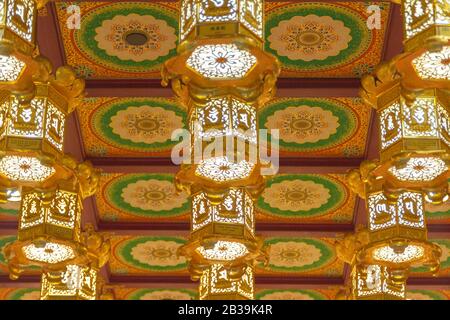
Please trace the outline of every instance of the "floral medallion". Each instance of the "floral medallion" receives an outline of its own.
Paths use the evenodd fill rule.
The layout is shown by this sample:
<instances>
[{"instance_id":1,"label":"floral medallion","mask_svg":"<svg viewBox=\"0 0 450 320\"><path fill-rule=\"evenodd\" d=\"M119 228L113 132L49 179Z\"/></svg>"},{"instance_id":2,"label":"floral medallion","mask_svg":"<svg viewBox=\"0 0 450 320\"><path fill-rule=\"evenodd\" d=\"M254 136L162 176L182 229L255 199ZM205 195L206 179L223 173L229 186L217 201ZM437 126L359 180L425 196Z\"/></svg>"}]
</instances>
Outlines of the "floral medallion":
<instances>
[{"instance_id":1,"label":"floral medallion","mask_svg":"<svg viewBox=\"0 0 450 320\"><path fill-rule=\"evenodd\" d=\"M124 188L121 195L124 201L128 203L133 207L142 209L143 210L152 210L156 208L169 211L173 209L182 207L186 200L186 195L182 193L177 194L173 182L162 180L151 179L147 180L140 180L134 183L131 183Z\"/></svg>"},{"instance_id":2,"label":"floral medallion","mask_svg":"<svg viewBox=\"0 0 450 320\"><path fill-rule=\"evenodd\" d=\"M176 255L178 248L184 244L185 240L181 238L171 237L137 237L124 241L115 247L115 254L121 262L136 268L154 271L171 271L184 269L186 266L186 261L184 257Z\"/></svg>"},{"instance_id":3,"label":"floral medallion","mask_svg":"<svg viewBox=\"0 0 450 320\"><path fill-rule=\"evenodd\" d=\"M108 55L117 57L122 60L131 60L135 62L141 62L147 60L154 60L160 57L168 55L171 50L175 49L177 40L176 31L173 27L169 26L165 20L156 19L150 15L141 15L133 13L128 15L118 15L109 20L103 20L101 26L95 29L96 35L94 38L97 42L99 48L105 50Z\"/></svg>"},{"instance_id":4,"label":"floral medallion","mask_svg":"<svg viewBox=\"0 0 450 320\"><path fill-rule=\"evenodd\" d=\"M260 127L270 129L278 129L280 148L283 150L301 152L313 152L322 151L343 145L353 137L357 132L360 125L359 119L353 109L337 100L327 99L299 99L291 98L289 99L278 99L273 101L268 104L261 110L259 120Z\"/></svg>"},{"instance_id":5,"label":"floral medallion","mask_svg":"<svg viewBox=\"0 0 450 320\"><path fill-rule=\"evenodd\" d=\"M272 215L290 217L307 217L324 215L333 210L334 211L345 203L347 196L347 192L344 186L330 177L315 175L279 175L267 181L267 186L258 200L257 204L259 211Z\"/></svg>"},{"instance_id":6,"label":"floral medallion","mask_svg":"<svg viewBox=\"0 0 450 320\"><path fill-rule=\"evenodd\" d=\"M173 101L155 98L128 98L126 99L118 99L110 101L96 108L91 114L89 124L91 130L99 140L113 147L141 153L170 151L177 141L171 141L171 136L174 130L183 128L186 120L186 112L177 104Z\"/></svg>"},{"instance_id":7,"label":"floral medallion","mask_svg":"<svg viewBox=\"0 0 450 320\"><path fill-rule=\"evenodd\" d=\"M118 111L111 119L109 126L111 127L113 132L125 140L129 140L135 143L144 143L150 145L156 143L163 143L169 139L173 131L183 127L183 119L181 116L177 116L175 112L171 110L166 110L160 107L153 107L145 105L137 107L128 107L127 109Z\"/></svg>"},{"instance_id":8,"label":"floral medallion","mask_svg":"<svg viewBox=\"0 0 450 320\"><path fill-rule=\"evenodd\" d=\"M267 246L269 254L268 268L273 271L296 272L303 272L321 268L332 262L335 257L334 251L332 247L326 243L318 239L302 238L273 238L265 241L265 246Z\"/></svg>"},{"instance_id":9,"label":"floral medallion","mask_svg":"<svg viewBox=\"0 0 450 320\"><path fill-rule=\"evenodd\" d=\"M308 142L312 143L329 138L332 134L336 133L336 130L339 125L339 119L330 112L317 107L301 106L297 107L289 107L283 110L279 110L267 118L266 127L271 129L280 128L280 135L284 141L289 142L303 143Z\"/></svg>"},{"instance_id":10,"label":"floral medallion","mask_svg":"<svg viewBox=\"0 0 450 320\"><path fill-rule=\"evenodd\" d=\"M344 3L293 3L270 3L266 12L265 27L266 33L265 50L277 56L282 66L282 76L289 77L361 77L363 74L357 74L353 68L354 64L372 66L376 65L381 61L382 57L385 28L385 22L381 30L368 30L366 23L368 16L366 5L362 3L354 4ZM386 21L389 11L389 3L382 3L380 12L382 21Z\"/></svg>"},{"instance_id":11,"label":"floral medallion","mask_svg":"<svg viewBox=\"0 0 450 320\"><path fill-rule=\"evenodd\" d=\"M272 184L269 188L264 191L262 195L264 201L272 207L284 210L296 211L297 210L306 211L314 208L318 208L327 203L330 197L330 191L324 185L316 183L312 181L292 180Z\"/></svg>"},{"instance_id":12,"label":"floral medallion","mask_svg":"<svg viewBox=\"0 0 450 320\"><path fill-rule=\"evenodd\" d=\"M160 2L156 3L117 2L113 3L108 2L87 1L75 4L80 8L81 19L80 28L68 28L66 21L72 18L72 13L65 10L70 3L60 2L56 3L59 24L62 34L67 64L74 66L84 66L77 68L79 73L89 78L136 78L141 77L160 78L160 68L165 61L176 54L176 47L178 43L178 8L173 4Z\"/></svg>"},{"instance_id":13,"label":"floral medallion","mask_svg":"<svg viewBox=\"0 0 450 320\"><path fill-rule=\"evenodd\" d=\"M273 28L268 39L270 43L270 48L276 51L279 56L285 56L292 60L301 60L306 61L319 60L323 60L329 57L338 55L343 50L347 48L352 38L350 34L351 30L345 26L343 22L327 16L306 15L308 16L295 16L288 20L281 21L278 26Z\"/></svg>"},{"instance_id":14,"label":"floral medallion","mask_svg":"<svg viewBox=\"0 0 450 320\"><path fill-rule=\"evenodd\" d=\"M190 205L186 193L177 193L174 186L173 175L163 174L125 174L111 180L103 187L103 195L107 203L116 210L123 211L129 214L148 217L172 217L182 215L189 211Z\"/></svg>"},{"instance_id":15,"label":"floral medallion","mask_svg":"<svg viewBox=\"0 0 450 320\"><path fill-rule=\"evenodd\" d=\"M317 291L311 290L263 290L256 293L255 298L258 300L327 300L327 297L321 293Z\"/></svg>"},{"instance_id":16,"label":"floral medallion","mask_svg":"<svg viewBox=\"0 0 450 320\"><path fill-rule=\"evenodd\" d=\"M127 296L127 300L192 300L196 298L196 292L188 290L182 289L141 289L143 290L138 290Z\"/></svg>"}]
</instances>

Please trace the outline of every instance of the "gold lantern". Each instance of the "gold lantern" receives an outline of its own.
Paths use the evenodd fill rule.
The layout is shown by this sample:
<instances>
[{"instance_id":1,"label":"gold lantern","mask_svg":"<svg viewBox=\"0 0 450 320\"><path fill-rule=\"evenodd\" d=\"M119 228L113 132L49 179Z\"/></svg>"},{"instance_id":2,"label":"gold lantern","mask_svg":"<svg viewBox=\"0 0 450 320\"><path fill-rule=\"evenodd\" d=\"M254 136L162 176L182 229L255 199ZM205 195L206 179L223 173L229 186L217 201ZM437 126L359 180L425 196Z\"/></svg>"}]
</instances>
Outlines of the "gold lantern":
<instances>
[{"instance_id":1,"label":"gold lantern","mask_svg":"<svg viewBox=\"0 0 450 320\"><path fill-rule=\"evenodd\" d=\"M84 80L77 79L72 69L68 67L60 67L54 76L45 81L35 83L36 87L35 96L31 101L23 102L13 95L6 91L0 92L0 174L2 181L3 193L9 189L24 186L39 188L46 188L46 186L53 185L56 180L64 179L69 173L62 162L64 145L65 125L68 116L82 100L84 88Z\"/></svg>"},{"instance_id":2,"label":"gold lantern","mask_svg":"<svg viewBox=\"0 0 450 320\"><path fill-rule=\"evenodd\" d=\"M189 269L194 280L200 279L200 299L214 299L253 298L253 262L264 255L261 251L261 243L255 235L253 202L264 188L265 180L261 173L262 164L258 158L257 109L274 96L276 79L281 69L276 58L263 51L263 21L264 9L262 0L182 0L180 19L180 44L178 48L178 55L166 61L162 70L162 83L165 87L170 83L175 94L188 110L189 126L192 136L189 163L184 162L175 179L177 189L186 191L192 198L191 235L187 244L179 249L189 262Z\"/></svg>"},{"instance_id":3,"label":"gold lantern","mask_svg":"<svg viewBox=\"0 0 450 320\"><path fill-rule=\"evenodd\" d=\"M254 281L253 270L251 266L241 266L237 268L228 268L220 264L210 264L200 277L200 285L199 294L200 300L236 300L253 299L254 293Z\"/></svg>"},{"instance_id":4,"label":"gold lantern","mask_svg":"<svg viewBox=\"0 0 450 320\"><path fill-rule=\"evenodd\" d=\"M427 201L437 203L448 200L449 157L450 143L449 121L450 103L447 91L436 89L427 89L414 94L402 88L403 77L398 73L396 64L401 55L391 61L380 65L372 75L365 76L362 80L363 87L360 92L361 97L370 105L377 109L380 125L381 161L374 175L386 176L386 183L384 187L387 191L387 195L395 193L395 190L403 188L416 190L425 192Z\"/></svg>"},{"instance_id":5,"label":"gold lantern","mask_svg":"<svg viewBox=\"0 0 450 320\"><path fill-rule=\"evenodd\" d=\"M422 46L428 41L433 38L439 37L448 40L450 36L450 0L402 0L402 8L404 21L405 51L412 51Z\"/></svg>"},{"instance_id":6,"label":"gold lantern","mask_svg":"<svg viewBox=\"0 0 450 320\"><path fill-rule=\"evenodd\" d=\"M380 265L360 265L358 264L353 267L352 274L352 297L356 300L405 300L406 298L405 290L406 276L406 272L399 271L393 272L388 268ZM399 282L399 272L401 274L401 278Z\"/></svg>"},{"instance_id":7,"label":"gold lantern","mask_svg":"<svg viewBox=\"0 0 450 320\"><path fill-rule=\"evenodd\" d=\"M36 33L37 9L43 7L49 0L0 0L0 89L6 89L14 91L28 91L28 95L33 88L32 77L39 68L39 62L33 59L33 53L35 49Z\"/></svg>"},{"instance_id":8,"label":"gold lantern","mask_svg":"<svg viewBox=\"0 0 450 320\"><path fill-rule=\"evenodd\" d=\"M97 281L98 271L93 268L72 264L66 266L64 271L45 272L42 274L41 287L41 300L96 300L97 296Z\"/></svg>"},{"instance_id":9,"label":"gold lantern","mask_svg":"<svg viewBox=\"0 0 450 320\"><path fill-rule=\"evenodd\" d=\"M238 35L254 39L260 45L262 45L264 4L263 0L226 0L222 1L206 0L181 0L180 37L181 41L202 39L207 38L213 38L234 37Z\"/></svg>"},{"instance_id":10,"label":"gold lantern","mask_svg":"<svg viewBox=\"0 0 450 320\"><path fill-rule=\"evenodd\" d=\"M75 164L72 175L68 180L59 180L53 188L42 190L23 187L19 217L18 240L9 245L5 250L6 255L9 261L10 277L16 280L25 266L34 265L44 269L57 270L70 261L82 261L90 259L85 247L85 239L82 238L80 224L82 208L82 199L95 193L98 186L99 173L89 163Z\"/></svg>"},{"instance_id":11,"label":"gold lantern","mask_svg":"<svg viewBox=\"0 0 450 320\"><path fill-rule=\"evenodd\" d=\"M107 285L104 279L99 273L100 268L104 266L109 259L111 246L109 235L95 232L93 225L88 224L80 237L79 249L82 254L80 259L71 260L70 263L64 264L57 268L44 268L41 283L41 300L110 300L114 299L114 293L111 287Z\"/></svg>"},{"instance_id":12,"label":"gold lantern","mask_svg":"<svg viewBox=\"0 0 450 320\"><path fill-rule=\"evenodd\" d=\"M375 175L378 167L375 162L365 161L361 166L360 170L352 170L347 177L351 189L366 199L366 203L368 215L368 239L358 248L355 260L359 263L374 264L388 267L395 270L402 269L407 269L414 264L422 264L430 267L432 272L437 272L440 265L439 259L442 251L439 246L427 241L427 230L425 220L424 197L422 192L404 189L396 190L395 194L390 194L383 190L385 182L384 177Z\"/></svg>"}]
</instances>

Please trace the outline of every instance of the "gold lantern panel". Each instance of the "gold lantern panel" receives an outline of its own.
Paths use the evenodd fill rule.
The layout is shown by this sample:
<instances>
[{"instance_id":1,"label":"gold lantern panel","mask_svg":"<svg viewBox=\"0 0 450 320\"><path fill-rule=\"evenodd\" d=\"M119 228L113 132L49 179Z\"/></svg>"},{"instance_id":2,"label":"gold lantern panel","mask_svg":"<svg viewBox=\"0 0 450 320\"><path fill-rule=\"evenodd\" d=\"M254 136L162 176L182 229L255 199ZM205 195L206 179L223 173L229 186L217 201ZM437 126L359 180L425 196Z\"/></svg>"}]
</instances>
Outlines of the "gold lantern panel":
<instances>
[{"instance_id":1,"label":"gold lantern panel","mask_svg":"<svg viewBox=\"0 0 450 320\"><path fill-rule=\"evenodd\" d=\"M398 283L392 279L390 270L386 267L378 265L354 265L352 272L352 284L353 298L356 300L406 300L405 289L406 278L404 283Z\"/></svg>"},{"instance_id":2,"label":"gold lantern panel","mask_svg":"<svg viewBox=\"0 0 450 320\"><path fill-rule=\"evenodd\" d=\"M204 271L200 279L199 296L201 300L245 300L254 298L254 279L252 267L248 266L243 267L241 271L236 275L233 271L220 264L212 264Z\"/></svg>"},{"instance_id":3,"label":"gold lantern panel","mask_svg":"<svg viewBox=\"0 0 450 320\"><path fill-rule=\"evenodd\" d=\"M198 232L207 235L226 235L239 236L245 238L252 238L254 235L254 207L253 200L243 187L242 188L230 189L220 204L216 205L212 205L204 192L196 194L192 197L192 221L191 230L193 235Z\"/></svg>"},{"instance_id":4,"label":"gold lantern panel","mask_svg":"<svg viewBox=\"0 0 450 320\"><path fill-rule=\"evenodd\" d=\"M424 214L424 205L423 194L416 192L406 191L399 194L397 203L390 203L383 192L378 192L369 194L367 200L367 206L369 214L369 228L371 241L378 241L398 237L422 240L426 240L426 228Z\"/></svg>"},{"instance_id":5,"label":"gold lantern panel","mask_svg":"<svg viewBox=\"0 0 450 320\"><path fill-rule=\"evenodd\" d=\"M33 60L33 53L35 49L36 26L37 16L37 9L43 7L49 0L0 0L0 88L30 94L33 89L32 77L37 75L39 67L39 61Z\"/></svg>"},{"instance_id":6,"label":"gold lantern panel","mask_svg":"<svg viewBox=\"0 0 450 320\"><path fill-rule=\"evenodd\" d=\"M401 191L397 196L387 197L381 191L369 193L367 197L367 209L369 213L368 221L369 231L369 242L358 254L357 260L365 263L381 265L396 268L407 268L414 264L421 264L429 266L433 272L439 268L439 260L441 252L440 248L436 245L427 241L427 233L424 214L424 198L422 193L411 191ZM397 198L396 202L389 201L387 200Z\"/></svg>"},{"instance_id":7,"label":"gold lantern panel","mask_svg":"<svg viewBox=\"0 0 450 320\"><path fill-rule=\"evenodd\" d=\"M82 200L78 191L71 186L65 186L61 185L49 195L44 192L22 189L22 199L19 217L19 221L18 240L28 240L44 236L53 236L57 238L73 240L78 242L80 233L80 223L82 208Z\"/></svg>"},{"instance_id":8,"label":"gold lantern panel","mask_svg":"<svg viewBox=\"0 0 450 320\"><path fill-rule=\"evenodd\" d=\"M181 6L180 29L180 37L181 41L213 38L231 36L229 37L241 36L251 38L261 45L263 36L263 17L264 9L262 0L181 0Z\"/></svg>"},{"instance_id":9,"label":"gold lantern panel","mask_svg":"<svg viewBox=\"0 0 450 320\"><path fill-rule=\"evenodd\" d=\"M35 30L37 15L37 8L35 0L0 0L0 47L5 43L13 43L15 48L17 48L24 53L30 55L35 47ZM0 60L5 56L0 56Z\"/></svg>"},{"instance_id":10,"label":"gold lantern panel","mask_svg":"<svg viewBox=\"0 0 450 320\"><path fill-rule=\"evenodd\" d=\"M243 187L242 188L230 189L223 199L219 204L212 204L204 192L193 195L192 200L191 231L188 243L180 248L180 254L186 257L194 269L205 264L219 263L230 266L244 263L258 259L264 256L261 250L262 242L255 236L254 205L253 200Z\"/></svg>"},{"instance_id":11,"label":"gold lantern panel","mask_svg":"<svg viewBox=\"0 0 450 320\"><path fill-rule=\"evenodd\" d=\"M428 39L435 37L443 37L449 39L450 35L450 0L403 0L402 7L404 20L405 50L410 51L414 50L424 45Z\"/></svg>"},{"instance_id":12,"label":"gold lantern panel","mask_svg":"<svg viewBox=\"0 0 450 320\"><path fill-rule=\"evenodd\" d=\"M97 277L98 271L92 268L86 266L74 265L68 264L64 271L48 272L43 272L41 283L41 300L96 300L97 296Z\"/></svg>"},{"instance_id":13,"label":"gold lantern panel","mask_svg":"<svg viewBox=\"0 0 450 320\"><path fill-rule=\"evenodd\" d=\"M415 152L419 153L442 152L448 152L450 149L450 137L449 124L450 102L445 91L437 90L430 90L418 95L414 101L409 103L403 99L400 95L392 95L392 100L387 98L384 105L379 104L378 109L381 133L381 161L387 160L402 152Z\"/></svg>"},{"instance_id":14,"label":"gold lantern panel","mask_svg":"<svg viewBox=\"0 0 450 320\"><path fill-rule=\"evenodd\" d=\"M190 107L190 129L193 134L194 143L198 140L208 140L214 138L223 138L229 136L241 138L245 142L257 144L257 137L256 108L252 105L230 96L209 99L205 105L194 105Z\"/></svg>"},{"instance_id":15,"label":"gold lantern panel","mask_svg":"<svg viewBox=\"0 0 450 320\"><path fill-rule=\"evenodd\" d=\"M66 170L61 168L60 160L63 156L65 129L65 124L68 116L80 102L84 92L84 81L75 77L73 70L68 67L62 67L57 70L56 75L47 82L35 82L36 90L34 98L30 101L26 102L21 101L15 96L6 91L0 92L0 175L12 183L23 185L27 184L34 187L41 187L40 183L44 182L53 176L60 179Z\"/></svg>"}]
</instances>

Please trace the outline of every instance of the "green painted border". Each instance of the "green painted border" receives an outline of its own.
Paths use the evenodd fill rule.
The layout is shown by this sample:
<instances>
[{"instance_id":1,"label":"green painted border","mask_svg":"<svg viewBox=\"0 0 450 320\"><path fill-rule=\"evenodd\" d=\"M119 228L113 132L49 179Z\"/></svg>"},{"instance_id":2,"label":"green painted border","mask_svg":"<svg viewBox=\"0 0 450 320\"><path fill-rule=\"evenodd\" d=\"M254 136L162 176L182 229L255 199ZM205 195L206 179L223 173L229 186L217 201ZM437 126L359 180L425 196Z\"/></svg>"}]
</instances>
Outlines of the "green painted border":
<instances>
[{"instance_id":1,"label":"green painted border","mask_svg":"<svg viewBox=\"0 0 450 320\"><path fill-rule=\"evenodd\" d=\"M159 57L154 60L145 60L140 62L136 62L131 60L122 60L117 57L108 55L105 50L99 48L95 39L96 34L95 30L102 25L104 20L109 20L118 15L128 15L133 13L141 15L150 15L157 19L166 21L168 25L175 29L175 34L178 38L178 32L179 28L177 15L170 16L162 7L155 4L145 3L145 6L152 6L150 7L143 7L142 4L138 4L131 2L123 2L100 7L92 10L85 14L83 19L83 23L80 30L75 30L74 35L80 50L85 51L85 53L96 56L100 61L94 61L97 63L119 71L138 72L149 72L151 68L157 67L169 58L176 55L176 49L172 49L166 56ZM82 47L84 43L87 50L82 50ZM178 40L175 42L178 44Z\"/></svg>"},{"instance_id":2,"label":"green painted border","mask_svg":"<svg viewBox=\"0 0 450 320\"><path fill-rule=\"evenodd\" d=\"M26 288L22 289L19 289L14 291L10 293L7 297L10 300L22 300L21 298L26 294L32 292L36 292L40 293L40 290L35 288Z\"/></svg>"},{"instance_id":3,"label":"green painted border","mask_svg":"<svg viewBox=\"0 0 450 320\"><path fill-rule=\"evenodd\" d=\"M303 4L295 4L291 6L284 6L270 12L266 19L265 27L266 33L265 50L277 56L281 63L289 68L300 71L316 71L336 68L340 64L345 63L352 55L356 56L363 53L370 46L372 34L364 31L368 30L364 19L356 19L357 11L353 16L349 9L340 6L329 4ZM349 43L347 48L343 50L336 56L331 56L323 60L304 61L300 60L291 60L286 57L278 55L276 51L270 48L270 43L267 39L271 33L272 28L278 26L281 21L290 19L296 16L306 16L313 14L320 16L329 16L336 20L342 21L346 27L350 29L350 35L352 39ZM366 40L367 48L361 46Z\"/></svg>"},{"instance_id":4,"label":"green painted border","mask_svg":"<svg viewBox=\"0 0 450 320\"><path fill-rule=\"evenodd\" d=\"M305 265L300 267L288 267L276 266L269 263L268 266L270 270L276 271L293 272L291 271L300 272L309 271L321 268L330 263L331 263L331 259L335 257L335 254L332 248L327 244L322 241L316 239L308 238L271 238L264 241L264 246L268 246L274 244L282 242L293 242L304 243L315 246L316 248L320 249L322 255L319 260L309 265ZM259 266L263 266L262 262Z\"/></svg>"},{"instance_id":5,"label":"green painted border","mask_svg":"<svg viewBox=\"0 0 450 320\"><path fill-rule=\"evenodd\" d=\"M153 236L155 237L140 237L131 239L127 241L119 248L118 253L120 257L124 260L124 262L134 267L135 267L147 270L163 272L166 271L181 270L187 267L187 263L186 262L173 266L150 266L152 265L142 263L134 259L131 254L131 250L137 245L145 242L162 240L163 241L172 241L181 244L185 244L187 241L181 238L171 237Z\"/></svg>"},{"instance_id":6,"label":"green painted border","mask_svg":"<svg viewBox=\"0 0 450 320\"><path fill-rule=\"evenodd\" d=\"M134 292L127 296L127 300L140 300L140 298L144 295L148 293L160 291L169 291L180 292L188 294L192 299L190 300L197 300L198 296L197 292L191 290L183 289L171 289L161 288L158 288L154 289L141 289Z\"/></svg>"},{"instance_id":7,"label":"green painted border","mask_svg":"<svg viewBox=\"0 0 450 320\"><path fill-rule=\"evenodd\" d=\"M10 209L0 208L0 215L4 215L13 216L17 217L18 215L18 211L20 210Z\"/></svg>"},{"instance_id":8,"label":"green painted border","mask_svg":"<svg viewBox=\"0 0 450 320\"><path fill-rule=\"evenodd\" d=\"M123 200L122 195L122 190L131 183L134 183L141 180L148 180L153 179L163 181L168 181L174 183L174 176L167 174L133 174L121 176L110 181L106 187L104 192L108 203L120 210L124 210L128 213L140 216L151 217L171 217L183 215L191 210L191 205L187 198L187 201L179 208L175 208L171 210L161 210L159 211L145 210L138 208L132 206Z\"/></svg>"},{"instance_id":9,"label":"green painted border","mask_svg":"<svg viewBox=\"0 0 450 320\"><path fill-rule=\"evenodd\" d=\"M446 239L432 239L431 242L445 246L450 249L450 240ZM411 272L415 272L422 273L429 272L429 268L422 266L418 267L415 267L411 268ZM446 261L441 262L440 266L440 270L444 270L445 269L450 268L450 257L448 257Z\"/></svg>"},{"instance_id":10,"label":"green painted border","mask_svg":"<svg viewBox=\"0 0 450 320\"><path fill-rule=\"evenodd\" d=\"M116 102L106 104L101 107L91 115L90 124L91 128L96 134L98 138L112 144L117 147L124 148L134 151L146 152L151 152L170 149L180 141L171 141L170 137L164 142L156 142L152 144L149 144L141 142L137 143L123 138L113 132L113 128L109 126L112 117L116 115L120 111L126 110L129 107L139 107L145 105L153 107L158 107L172 111L178 116L182 118L183 128L185 128L187 116L186 112L180 107L174 103L173 104L157 99L122 99Z\"/></svg>"},{"instance_id":11,"label":"green painted border","mask_svg":"<svg viewBox=\"0 0 450 320\"><path fill-rule=\"evenodd\" d=\"M443 294L437 291L429 290L408 290L408 292L413 293L421 293L428 296L434 300L448 300L448 298Z\"/></svg>"},{"instance_id":12,"label":"green painted border","mask_svg":"<svg viewBox=\"0 0 450 320\"><path fill-rule=\"evenodd\" d=\"M345 199L346 191L345 187L339 188L338 184L324 177L316 175L302 175L280 175L268 180L266 186L266 191L272 184L287 181L295 181L293 180L311 181L322 185L330 191L330 197L327 203L323 204L321 207L308 210L307 211L303 210L294 211L288 210L283 210L271 207L269 204L264 201L262 195L257 199L257 207L268 213L276 216L291 217L307 217L325 215L331 210L336 208L342 205Z\"/></svg>"},{"instance_id":13,"label":"green painted border","mask_svg":"<svg viewBox=\"0 0 450 320\"><path fill-rule=\"evenodd\" d=\"M16 236L3 236L5 237L0 237L0 263L6 265L7 265L7 261L5 256L4 255L4 249L7 244L14 242L17 238Z\"/></svg>"},{"instance_id":14,"label":"green painted border","mask_svg":"<svg viewBox=\"0 0 450 320\"><path fill-rule=\"evenodd\" d=\"M281 147L291 151L314 151L332 148L337 145L350 138L357 131L359 123L357 116L344 104L327 99L289 98L275 101L266 105L261 111L259 115L259 127L264 129L268 117L272 115L277 111L284 110L289 107L295 107L303 105L314 107L319 107L324 110L330 111L334 116L338 117L339 125L335 133L331 135L328 139L323 139L313 143L309 142L304 143L286 142L281 139L278 140Z\"/></svg>"},{"instance_id":15,"label":"green painted border","mask_svg":"<svg viewBox=\"0 0 450 320\"><path fill-rule=\"evenodd\" d=\"M255 295L255 299L258 300L269 294L276 293L281 293L288 292L304 294L309 296L315 300L328 300L328 298L324 295L318 292L311 290L305 290L297 289L287 290L271 289L268 289L257 292Z\"/></svg>"}]
</instances>

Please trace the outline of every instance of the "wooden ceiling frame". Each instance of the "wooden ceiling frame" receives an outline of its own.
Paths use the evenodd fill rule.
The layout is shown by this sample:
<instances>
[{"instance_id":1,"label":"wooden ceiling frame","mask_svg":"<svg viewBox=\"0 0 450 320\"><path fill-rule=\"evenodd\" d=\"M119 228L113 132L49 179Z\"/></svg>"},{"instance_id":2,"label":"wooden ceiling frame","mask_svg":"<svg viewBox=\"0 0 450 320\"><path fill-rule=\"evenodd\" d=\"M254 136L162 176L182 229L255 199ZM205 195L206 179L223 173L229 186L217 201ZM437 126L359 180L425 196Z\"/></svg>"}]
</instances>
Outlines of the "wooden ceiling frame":
<instances>
[{"instance_id":1,"label":"wooden ceiling frame","mask_svg":"<svg viewBox=\"0 0 450 320\"><path fill-rule=\"evenodd\" d=\"M107 172L165 172L176 173L177 167L167 158L88 158L84 150L78 118L76 112L71 115L67 125L68 139L65 152L73 154L78 160L89 160L97 167ZM280 158L280 173L346 173L349 169L358 167L362 160L376 158L379 152L377 119L372 111L365 155L364 159L325 158L321 159L299 158ZM278 97L357 97L361 80L353 78L323 78L319 79L305 78L290 79L282 78L278 81ZM86 81L87 96L142 97L152 96L165 97L173 96L170 88L162 88L159 79L97 79ZM142 235L147 232L164 231L189 232L189 222L160 223L110 222L100 220L94 197L84 200L83 224L93 223L97 230L117 234L137 234ZM299 234L304 233L311 235L331 236L353 231L357 225L366 223L366 213L364 201L358 198L355 206L354 221L349 224L333 224L269 223L257 222L256 228L260 234L269 234L274 231ZM40 52L51 60L54 66L58 67L66 63L63 44L56 13L55 3L49 3L46 8L47 13L38 17L38 40ZM266 276L256 275L256 286L278 286L313 289L343 286L349 275L349 268L346 264L343 277ZM196 287L189 276L150 276L134 275L128 276L111 274L108 264L101 272L108 280L110 284L127 287L150 287L161 284L180 285ZM399 5L392 5L389 17L383 57L386 61L402 51L402 43L397 40L402 38L402 26ZM407 285L411 288L447 289L450 285L450 278L410 278ZM40 276L23 276L17 281L10 280L7 275L0 275L0 287L28 287L39 288ZM450 237L449 225L429 225L430 238ZM17 222L9 222L1 221L0 226L0 235L16 234ZM364 0L348 0L345 2L364 2ZM315 2L340 2L335 1L316 0ZM290 0L294 2L305 2L302 0ZM103 2L120 2L116 0ZM134 2L149 2L144 0ZM89 0L77 0L81 2ZM377 0L371 2L382 2Z\"/></svg>"}]
</instances>

